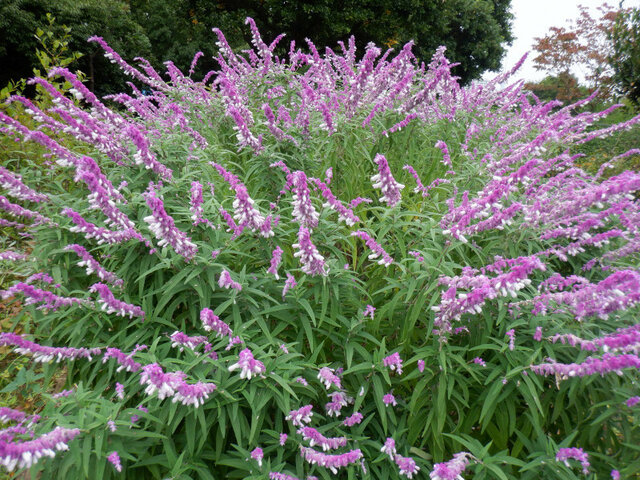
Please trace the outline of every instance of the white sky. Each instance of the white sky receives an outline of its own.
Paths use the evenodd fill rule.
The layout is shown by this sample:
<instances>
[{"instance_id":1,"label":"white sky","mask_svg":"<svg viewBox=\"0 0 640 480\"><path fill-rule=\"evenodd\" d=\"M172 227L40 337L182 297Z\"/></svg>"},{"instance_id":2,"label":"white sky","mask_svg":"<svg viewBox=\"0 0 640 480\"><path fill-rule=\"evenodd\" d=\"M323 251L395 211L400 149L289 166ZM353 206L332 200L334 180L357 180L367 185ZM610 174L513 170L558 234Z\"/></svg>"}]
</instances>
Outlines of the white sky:
<instances>
[{"instance_id":1,"label":"white sky","mask_svg":"<svg viewBox=\"0 0 640 480\"><path fill-rule=\"evenodd\" d=\"M530 81L541 81L545 76L544 72L536 71L533 66L533 60L535 53L532 48L534 37L542 37L546 35L550 27L559 27L568 26L568 21L578 17L579 12L578 5L583 5L590 8L592 17L599 18L599 13L595 8L605 3L617 7L620 0L610 0L606 2L602 0L512 0L511 10L515 17L512 26L513 35L515 39L502 61L502 69L507 70L513 67L525 53L529 51L529 56L513 80L521 78ZM624 7L640 7L640 0L625 0ZM488 72L484 78L492 78L496 74ZM582 78L581 73L576 70L575 74Z\"/></svg>"}]
</instances>

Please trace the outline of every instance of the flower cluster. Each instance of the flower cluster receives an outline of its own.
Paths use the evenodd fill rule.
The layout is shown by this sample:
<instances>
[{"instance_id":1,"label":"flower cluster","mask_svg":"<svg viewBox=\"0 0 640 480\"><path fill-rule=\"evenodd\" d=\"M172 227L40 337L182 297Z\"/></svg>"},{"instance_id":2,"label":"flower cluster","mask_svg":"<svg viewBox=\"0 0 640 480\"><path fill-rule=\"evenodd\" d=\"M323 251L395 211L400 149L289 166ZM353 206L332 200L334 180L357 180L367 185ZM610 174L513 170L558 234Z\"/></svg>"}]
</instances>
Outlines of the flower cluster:
<instances>
[{"instance_id":1,"label":"flower cluster","mask_svg":"<svg viewBox=\"0 0 640 480\"><path fill-rule=\"evenodd\" d=\"M377 263L386 267L387 267L393 263L393 258L365 231L358 230L358 231L351 232L351 236L354 236L360 238L365 241L366 245L374 252L367 257L372 260L380 257Z\"/></svg>"},{"instance_id":2,"label":"flower cluster","mask_svg":"<svg viewBox=\"0 0 640 480\"><path fill-rule=\"evenodd\" d=\"M582 448L577 448L561 448L557 451L556 456L556 460L560 462L561 460L568 467L570 466L568 460L572 459L576 460L580 462L582 467L582 471L585 475L589 473L589 469L590 465L588 458L588 454L584 452Z\"/></svg>"},{"instance_id":3,"label":"flower cluster","mask_svg":"<svg viewBox=\"0 0 640 480\"><path fill-rule=\"evenodd\" d=\"M387 161L384 155L377 154L374 160L378 167L378 173L370 178L373 183L374 181L373 188L380 189L383 195L378 201L385 202L390 207L396 206L401 200L401 191L405 186L396 181L392 175Z\"/></svg>"},{"instance_id":4,"label":"flower cluster","mask_svg":"<svg viewBox=\"0 0 640 480\"><path fill-rule=\"evenodd\" d=\"M29 468L36 463L41 458L45 456L53 458L56 450L61 451L68 450L68 443L81 433L79 429L68 429L57 426L54 430L32 440L11 442L7 442L0 440L0 463L9 471L13 471L16 467L21 468Z\"/></svg>"},{"instance_id":5,"label":"flower cluster","mask_svg":"<svg viewBox=\"0 0 640 480\"><path fill-rule=\"evenodd\" d=\"M51 347L40 345L30 341L26 340L23 336L11 333L0 333L0 346L13 346L16 353L33 356L33 360L37 362L48 363L53 361L60 362L63 360L75 360L79 358L83 358L90 360L101 353L101 348L93 348Z\"/></svg>"},{"instance_id":6,"label":"flower cluster","mask_svg":"<svg viewBox=\"0 0 640 480\"><path fill-rule=\"evenodd\" d=\"M245 379L250 379L254 376L262 375L265 371L265 367L263 363L254 359L252 352L247 348L239 352L239 359L237 363L233 364L229 367L229 371L233 371L239 368L241 369L240 378Z\"/></svg>"},{"instance_id":7,"label":"flower cluster","mask_svg":"<svg viewBox=\"0 0 640 480\"><path fill-rule=\"evenodd\" d=\"M129 318L140 317L144 320L145 316L145 312L138 306L126 303L115 298L108 286L102 283L96 283L90 287L89 291L93 293L97 292L99 295L98 303L102 305L101 309L109 313L114 313L119 316L129 316Z\"/></svg>"}]
</instances>

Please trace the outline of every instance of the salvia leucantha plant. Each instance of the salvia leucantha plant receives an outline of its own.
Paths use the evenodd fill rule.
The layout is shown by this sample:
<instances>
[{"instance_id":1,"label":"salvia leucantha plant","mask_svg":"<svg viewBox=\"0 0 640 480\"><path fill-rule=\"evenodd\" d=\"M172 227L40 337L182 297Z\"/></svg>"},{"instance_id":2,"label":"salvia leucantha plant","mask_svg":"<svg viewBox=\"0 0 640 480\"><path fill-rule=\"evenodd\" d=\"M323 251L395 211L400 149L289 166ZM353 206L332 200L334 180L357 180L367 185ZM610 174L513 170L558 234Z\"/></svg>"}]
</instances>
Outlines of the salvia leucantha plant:
<instances>
[{"instance_id":1,"label":"salvia leucantha plant","mask_svg":"<svg viewBox=\"0 0 640 480\"><path fill-rule=\"evenodd\" d=\"M631 478L639 470L640 269L640 173L627 171L611 178L604 173L618 158L611 158L594 177L577 167L579 145L633 126L640 118L602 129L591 126L618 106L599 113L580 112L590 98L572 105L539 101L505 73L486 83L460 87L441 48L428 65L417 63L409 44L396 53L371 45L357 53L353 39L321 52L309 40L303 49L292 43L285 59L272 54L282 36L267 44L250 18L252 50L234 53L218 29L219 69L197 80L168 62L162 75L142 58L128 64L99 37L89 39L132 78L131 91L99 99L67 69L57 68L29 81L50 96L47 108L18 95L8 100L33 118L36 129L0 112L3 135L46 148L45 157L0 168L2 225L29 237L24 251L7 249L0 254L3 270L28 265L31 273L2 290L2 299L21 303L20 332L1 332L0 344L30 359L48 378L62 370L67 382L63 390L49 393L41 412L1 409L0 463L9 471L29 469L41 478L266 479L358 478L503 479ZM59 91L60 79L72 87Z\"/></svg>"}]
</instances>

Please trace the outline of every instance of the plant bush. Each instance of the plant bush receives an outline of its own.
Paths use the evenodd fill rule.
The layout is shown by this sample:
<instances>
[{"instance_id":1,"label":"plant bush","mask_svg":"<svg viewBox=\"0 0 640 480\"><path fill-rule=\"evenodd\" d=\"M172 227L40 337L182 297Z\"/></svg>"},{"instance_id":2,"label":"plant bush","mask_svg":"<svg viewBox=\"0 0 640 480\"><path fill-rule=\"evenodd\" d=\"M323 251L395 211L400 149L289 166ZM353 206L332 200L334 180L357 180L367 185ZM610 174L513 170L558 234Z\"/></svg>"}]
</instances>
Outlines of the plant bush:
<instances>
[{"instance_id":1,"label":"plant bush","mask_svg":"<svg viewBox=\"0 0 640 480\"><path fill-rule=\"evenodd\" d=\"M3 133L19 141L40 143L49 153L16 171L0 169L2 218L29 224L34 240L32 252L2 251L1 262L28 263L36 273L4 289L1 297L20 299L24 334L0 333L0 343L44 365L45 385L64 361L68 382L35 417L10 408L0 411L0 420L13 422L0 437L0 462L9 469L28 468L46 478L320 478L512 478L604 478L638 472L638 302L640 298L638 173L627 171L608 179L579 170L569 148L635 125L640 117L598 131L587 128L611 111L574 113L583 102L554 111L555 103L532 102L520 83L509 84L510 71L485 84L459 87L441 48L429 65L417 65L408 44L395 57L370 44L358 61L353 41L321 54L310 41L308 54L292 45L286 60L272 55L279 38L267 46L249 18L254 48L243 56L231 50L219 30L219 69L198 82L169 64L163 77L142 60L135 68L97 38L106 55L133 78L132 91L99 100L66 68L51 68L49 78L69 81L68 90L43 78L31 79L51 94L51 105L42 110L24 97L12 96L39 125L31 128L0 112Z\"/></svg>"}]
</instances>

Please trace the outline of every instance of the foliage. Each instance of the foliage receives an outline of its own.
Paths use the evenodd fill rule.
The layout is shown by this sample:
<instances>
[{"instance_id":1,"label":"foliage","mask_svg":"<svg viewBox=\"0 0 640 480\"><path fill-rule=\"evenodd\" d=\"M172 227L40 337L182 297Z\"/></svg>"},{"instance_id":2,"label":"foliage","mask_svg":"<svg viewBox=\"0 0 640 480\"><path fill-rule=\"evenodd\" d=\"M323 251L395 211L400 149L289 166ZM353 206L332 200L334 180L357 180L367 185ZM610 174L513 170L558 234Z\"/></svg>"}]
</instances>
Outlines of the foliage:
<instances>
[{"instance_id":1,"label":"foliage","mask_svg":"<svg viewBox=\"0 0 640 480\"><path fill-rule=\"evenodd\" d=\"M570 104L575 102L589 94L589 89L579 85L578 79L573 75L563 71L556 76L547 76L542 81L535 83L528 82L525 87L534 94L542 101L549 102L547 101L558 100L566 104Z\"/></svg>"},{"instance_id":2,"label":"foliage","mask_svg":"<svg viewBox=\"0 0 640 480\"><path fill-rule=\"evenodd\" d=\"M430 477L434 480L466 475L479 479L576 479L581 468L605 479L614 467L627 477L638 471L638 346L640 175L631 171L606 179L579 170L571 149L636 125L640 116L606 128L590 128L610 112L576 112L585 102L554 110L555 103L536 102L505 74L487 83L460 88L441 49L422 70L408 45L392 58L371 44L358 60L355 39L338 52L292 50L285 60L274 57L275 44L264 41L249 18L252 49L243 57L232 50L218 30L220 72L198 81L169 64L163 77L143 60L132 67L98 37L91 40L144 88L99 99L68 69L52 68L48 79L33 80L53 98L36 104L21 96L11 96L11 104L23 104L36 126L0 112L3 136L24 145L36 141L49 155L2 172L0 202L7 218L29 224L34 251L0 252L1 263L33 266L36 274L3 288L2 298L18 300L25 334L0 333L0 344L45 365L45 375L53 375L59 360L68 369L65 389L49 396L38 421L11 410L0 414L13 425L0 436L3 466L22 464L44 478L114 478L121 472L126 478L332 478L369 478ZM30 368L18 386L29 386L38 370ZM52 460L23 453L55 453ZM310 404L313 417L299 410Z\"/></svg>"},{"instance_id":3,"label":"foliage","mask_svg":"<svg viewBox=\"0 0 640 480\"><path fill-rule=\"evenodd\" d=\"M613 67L613 79L619 92L623 94L638 107L640 107L640 8L634 8L624 12L618 19L612 32L613 50L610 62Z\"/></svg>"},{"instance_id":4,"label":"foliage","mask_svg":"<svg viewBox=\"0 0 640 480\"><path fill-rule=\"evenodd\" d=\"M537 38L533 48L538 54L534 59L536 69L541 70L559 78L561 76L568 77L577 70L582 72L590 87L595 88L600 88L602 98L607 98L611 95L612 81L612 74L615 63L610 60L614 49L609 37L619 15L627 11L621 8L617 9L605 3L596 9L600 12L600 18L593 18L588 8L583 6L579 6L580 12L579 17L571 22L568 27L551 27L549 33L543 37ZM574 89L573 93L567 97L576 97L581 94L578 90Z\"/></svg>"},{"instance_id":5,"label":"foliage","mask_svg":"<svg viewBox=\"0 0 640 480\"><path fill-rule=\"evenodd\" d=\"M306 38L312 38L319 44L335 48L336 42L354 34L358 40L358 48L364 48L370 41L391 47L401 45L412 39L416 42L415 53L425 61L438 46L447 45L449 58L461 64L453 70L465 83L480 76L485 70L498 70L507 44L512 42L510 0L456 0L444 2L437 0L366 1L300 0L293 2L247 0L230 2L214 2L201 0L108 0L97 2L91 0L8 0L0 6L0 63L9 67L0 72L0 85L28 76L36 62L34 54L37 44L26 32L32 32L46 24L45 14L50 13L72 29L71 49L84 55L77 66L89 76L89 88L101 94L118 92L124 89L126 78L101 57L85 39L99 34L126 59L145 55L156 68L169 59L185 72L194 54L200 50L205 54L196 71L200 77L217 67L213 59L217 52L212 26L224 29L232 48L245 48L250 40L239 26L247 15L253 16L262 26L266 34L273 37L285 31L287 38L278 53L285 54L291 40L299 47L306 47Z\"/></svg>"},{"instance_id":6,"label":"foliage","mask_svg":"<svg viewBox=\"0 0 640 480\"><path fill-rule=\"evenodd\" d=\"M47 0L7 0L0 3L0 64L4 65L0 73L0 85L32 75L32 69L40 63L35 52L42 47L39 39L30 34L40 28L46 31L48 24L48 16L55 16L57 28L52 33L54 38L68 43L70 51L79 53L83 56L76 61L76 67L88 75L90 87L98 93L109 93L124 88L126 79L123 74L100 55L96 55L96 49L86 41L92 35L100 34L124 55L132 57L136 55L148 55L150 51L150 44L143 28L133 20L127 2L120 0L107 0L98 2L91 0L58 0L54 2Z\"/></svg>"}]
</instances>

